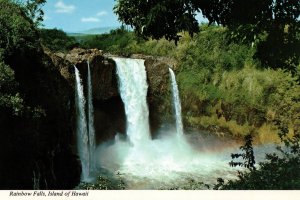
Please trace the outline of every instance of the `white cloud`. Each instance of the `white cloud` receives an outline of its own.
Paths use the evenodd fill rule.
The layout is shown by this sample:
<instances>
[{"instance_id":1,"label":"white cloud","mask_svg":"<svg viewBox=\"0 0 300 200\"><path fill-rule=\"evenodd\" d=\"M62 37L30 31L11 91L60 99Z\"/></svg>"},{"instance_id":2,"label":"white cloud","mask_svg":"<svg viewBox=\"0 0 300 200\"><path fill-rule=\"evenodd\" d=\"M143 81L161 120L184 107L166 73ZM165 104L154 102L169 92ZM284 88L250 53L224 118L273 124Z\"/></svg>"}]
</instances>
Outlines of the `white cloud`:
<instances>
[{"instance_id":1,"label":"white cloud","mask_svg":"<svg viewBox=\"0 0 300 200\"><path fill-rule=\"evenodd\" d=\"M65 4L62 0L58 1L55 5L55 9L56 8L55 12L60 13L72 13L75 9L76 7L75 6L70 4L70 5Z\"/></svg>"},{"instance_id":2,"label":"white cloud","mask_svg":"<svg viewBox=\"0 0 300 200\"><path fill-rule=\"evenodd\" d=\"M106 11L101 11L96 14L98 16L104 16L108 14L108 12Z\"/></svg>"},{"instance_id":3,"label":"white cloud","mask_svg":"<svg viewBox=\"0 0 300 200\"><path fill-rule=\"evenodd\" d=\"M81 22L88 23L92 23L99 22L102 20L100 19L103 15L104 16L108 14L108 12L103 10L104 11L99 11L97 14L92 17L85 17L81 18Z\"/></svg>"},{"instance_id":4,"label":"white cloud","mask_svg":"<svg viewBox=\"0 0 300 200\"><path fill-rule=\"evenodd\" d=\"M95 17L83 17L82 19L81 17L81 22L100 22L100 19Z\"/></svg>"}]
</instances>

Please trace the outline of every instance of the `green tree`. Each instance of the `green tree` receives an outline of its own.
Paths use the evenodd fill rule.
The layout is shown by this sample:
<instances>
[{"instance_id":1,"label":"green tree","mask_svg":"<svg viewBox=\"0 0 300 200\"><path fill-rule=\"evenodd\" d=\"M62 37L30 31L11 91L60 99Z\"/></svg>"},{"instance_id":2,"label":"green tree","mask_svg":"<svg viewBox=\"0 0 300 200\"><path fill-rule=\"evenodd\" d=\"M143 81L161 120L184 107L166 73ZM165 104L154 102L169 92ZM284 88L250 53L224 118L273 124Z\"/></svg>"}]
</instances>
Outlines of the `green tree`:
<instances>
[{"instance_id":1,"label":"green tree","mask_svg":"<svg viewBox=\"0 0 300 200\"><path fill-rule=\"evenodd\" d=\"M252 143L253 139L251 134L244 136L245 144L245 145L240 147L241 150L245 152L243 153L239 153L231 154L232 159L240 158L241 157L244 161L245 162L240 162L232 161L228 164L233 167L238 166L242 166L247 168L251 170L256 170L255 164L255 160Z\"/></svg>"},{"instance_id":2,"label":"green tree","mask_svg":"<svg viewBox=\"0 0 300 200\"><path fill-rule=\"evenodd\" d=\"M177 1L171 0L162 1L152 0L148 1L138 0L119 0L117 4L114 8L115 12L118 14L120 20L126 24L133 26L137 34L147 37L153 37L154 39L158 39L164 37L169 40L173 40L178 41L180 37L177 33L183 31L188 31L191 35L199 30L197 21L195 18L197 9L194 5L190 5L191 2L184 0Z\"/></svg>"},{"instance_id":3,"label":"green tree","mask_svg":"<svg viewBox=\"0 0 300 200\"><path fill-rule=\"evenodd\" d=\"M42 7L46 2L46 0L26 0L25 6L27 15L34 21L35 25L41 25L40 23L43 21L44 11L43 12Z\"/></svg>"},{"instance_id":4,"label":"green tree","mask_svg":"<svg viewBox=\"0 0 300 200\"><path fill-rule=\"evenodd\" d=\"M39 46L38 34L32 21L25 12L24 8L17 4L13 3L9 0L0 0L1 15L0 16L0 28L1 32L0 37L0 51L3 57L2 58L6 60L8 55L9 56L17 52L20 54L24 54L25 52L32 51Z\"/></svg>"}]
</instances>

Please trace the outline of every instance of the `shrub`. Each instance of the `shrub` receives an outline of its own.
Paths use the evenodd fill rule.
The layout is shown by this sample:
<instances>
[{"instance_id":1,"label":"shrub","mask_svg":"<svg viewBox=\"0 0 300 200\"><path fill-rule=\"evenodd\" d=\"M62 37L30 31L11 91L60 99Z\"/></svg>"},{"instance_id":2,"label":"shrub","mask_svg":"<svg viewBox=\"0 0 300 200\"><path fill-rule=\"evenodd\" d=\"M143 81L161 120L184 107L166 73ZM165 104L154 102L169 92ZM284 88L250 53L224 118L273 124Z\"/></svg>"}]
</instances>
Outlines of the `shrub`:
<instances>
[{"instance_id":1,"label":"shrub","mask_svg":"<svg viewBox=\"0 0 300 200\"><path fill-rule=\"evenodd\" d=\"M266 154L266 161L259 163L257 170L254 166L255 160L254 162L253 150L252 145L249 139L250 138L246 138L246 144L240 148L246 153L238 154L233 154L231 158L235 158L241 155L245 161L244 163L238 162L230 162L230 166L243 165L251 170L247 172L238 172L238 180L230 180L226 182L221 178L217 180L219 182L215 185L214 189L222 189L229 190L227 189L250 190L283 190L300 189L300 166L299 168L300 160L300 140L300 136L298 132L294 134L292 138L287 137L288 129L282 129L279 133L280 136L285 145L284 148L278 146L278 153Z\"/></svg>"}]
</instances>

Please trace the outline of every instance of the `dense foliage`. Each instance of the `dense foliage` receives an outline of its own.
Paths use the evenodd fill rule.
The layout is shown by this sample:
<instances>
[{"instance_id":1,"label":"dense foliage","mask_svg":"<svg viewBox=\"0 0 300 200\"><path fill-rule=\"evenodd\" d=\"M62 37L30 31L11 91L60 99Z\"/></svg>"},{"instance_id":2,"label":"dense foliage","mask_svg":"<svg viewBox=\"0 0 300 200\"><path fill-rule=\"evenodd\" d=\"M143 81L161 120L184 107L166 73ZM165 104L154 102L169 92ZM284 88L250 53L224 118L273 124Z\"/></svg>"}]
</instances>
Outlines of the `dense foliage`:
<instances>
[{"instance_id":1,"label":"dense foliage","mask_svg":"<svg viewBox=\"0 0 300 200\"><path fill-rule=\"evenodd\" d=\"M22 54L26 51L30 51L38 46L38 41L36 40L37 34L33 22L26 14L23 7L19 7L14 4L9 3L10 1L5 0L1 0L0 3L1 10L0 21L0 28L1 32L0 39L0 46L2 55L2 59L13 54L14 52L18 52Z\"/></svg>"},{"instance_id":2,"label":"dense foliage","mask_svg":"<svg viewBox=\"0 0 300 200\"><path fill-rule=\"evenodd\" d=\"M26 107L22 105L23 101L18 90L18 83L15 79L15 73L13 69L8 65L4 62L8 62L17 53L21 56L33 51L37 48L38 50L39 45L35 38L37 37L37 33L30 18L28 18L24 11L24 8L18 6L13 4L6 0L1 0L0 3L1 10L0 21L1 32L0 37L0 58L1 82L0 88L1 98L0 102L2 109L11 108L12 113L16 114L18 113L22 113Z\"/></svg>"},{"instance_id":3,"label":"dense foliage","mask_svg":"<svg viewBox=\"0 0 300 200\"><path fill-rule=\"evenodd\" d=\"M119 0L115 7L115 11L118 15L120 20L127 24L132 25L139 34L148 37L152 37L155 39L163 38L161 37L164 36L169 40L174 40L177 42L179 39L178 32L185 31L189 31L191 34L198 31L198 24L195 18L195 12L198 10L192 6L185 1L177 1L169 0L160 2L158 1L137 1Z\"/></svg>"}]
</instances>

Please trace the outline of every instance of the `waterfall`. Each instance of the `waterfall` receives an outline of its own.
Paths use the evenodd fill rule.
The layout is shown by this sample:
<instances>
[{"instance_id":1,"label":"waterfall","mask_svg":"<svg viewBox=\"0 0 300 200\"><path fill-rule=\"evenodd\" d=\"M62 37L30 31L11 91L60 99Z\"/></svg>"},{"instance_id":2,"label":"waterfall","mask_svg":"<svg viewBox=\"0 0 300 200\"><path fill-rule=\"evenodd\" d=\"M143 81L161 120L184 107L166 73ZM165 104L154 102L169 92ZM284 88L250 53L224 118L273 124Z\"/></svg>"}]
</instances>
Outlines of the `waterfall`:
<instances>
[{"instance_id":1,"label":"waterfall","mask_svg":"<svg viewBox=\"0 0 300 200\"><path fill-rule=\"evenodd\" d=\"M142 145L146 143L151 139L150 134L148 116L149 118L149 112L146 98L147 96L147 89L148 89L146 72L144 64L144 60L138 59L114 58L117 68L117 74L119 78L119 88L121 97L124 104L127 121L127 135L131 144L135 146Z\"/></svg>"},{"instance_id":2,"label":"waterfall","mask_svg":"<svg viewBox=\"0 0 300 200\"><path fill-rule=\"evenodd\" d=\"M83 91L83 87L81 81L80 75L78 69L74 66L75 70L76 82L76 88L75 101L76 105L77 123L76 125L77 127L76 131L77 135L77 143L78 151L82 166L82 180L87 180L89 176L90 172L90 163L89 144L87 127L87 123L85 113L85 100Z\"/></svg>"},{"instance_id":3,"label":"waterfall","mask_svg":"<svg viewBox=\"0 0 300 200\"><path fill-rule=\"evenodd\" d=\"M92 84L90 68L89 62L87 60L88 68L88 75L87 79L88 83L87 91L88 95L88 128L89 146L90 164L90 171L92 171L96 168L95 164L94 159L95 161L94 155L96 147L95 141L95 137L94 120L94 110L92 98Z\"/></svg>"},{"instance_id":4,"label":"waterfall","mask_svg":"<svg viewBox=\"0 0 300 200\"><path fill-rule=\"evenodd\" d=\"M175 75L172 69L170 67L169 70L171 78L172 88L173 100L174 108L175 112L176 126L177 135L183 135L183 126L181 114L181 106L179 94L178 87L176 80Z\"/></svg>"},{"instance_id":5,"label":"waterfall","mask_svg":"<svg viewBox=\"0 0 300 200\"><path fill-rule=\"evenodd\" d=\"M174 107L177 133L174 135L174 127L164 126L157 132L157 137L151 141L149 126L149 112L147 102L147 92L148 86L144 61L139 59L113 58L116 64L116 70L119 82L119 92L124 105L127 122L127 138L125 141L121 134L116 135L114 141L109 140L99 145L97 149L97 163L103 171L112 174L122 175L128 189L146 189L171 188L186 184L186 180L192 178L200 182L204 180L213 181L223 172L230 178L231 174L235 174L237 172L229 167L226 159L227 151L223 154L219 154L218 150L220 143L213 144L210 137L206 140L200 133L183 134L183 126L181 116L181 107L178 89L174 72L169 69ZM206 153L212 148L213 152Z\"/></svg>"}]
</instances>

